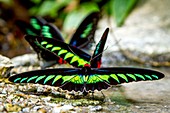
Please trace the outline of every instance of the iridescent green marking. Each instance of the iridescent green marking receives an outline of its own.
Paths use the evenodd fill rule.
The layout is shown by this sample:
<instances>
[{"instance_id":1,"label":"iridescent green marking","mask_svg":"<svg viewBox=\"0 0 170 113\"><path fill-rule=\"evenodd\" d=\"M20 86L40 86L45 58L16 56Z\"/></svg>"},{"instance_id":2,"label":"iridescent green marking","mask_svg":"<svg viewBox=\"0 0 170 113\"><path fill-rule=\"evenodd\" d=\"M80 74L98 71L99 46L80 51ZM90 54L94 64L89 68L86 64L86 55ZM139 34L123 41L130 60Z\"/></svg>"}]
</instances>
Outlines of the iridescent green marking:
<instances>
[{"instance_id":1,"label":"iridescent green marking","mask_svg":"<svg viewBox=\"0 0 170 113\"><path fill-rule=\"evenodd\" d=\"M136 76L144 80L146 79L141 75L139 74L135 74L135 76Z\"/></svg>"},{"instance_id":2,"label":"iridescent green marking","mask_svg":"<svg viewBox=\"0 0 170 113\"><path fill-rule=\"evenodd\" d=\"M75 84L83 84L84 82L81 77L82 76L76 75L74 75L74 78L73 78L69 81Z\"/></svg>"},{"instance_id":3,"label":"iridescent green marking","mask_svg":"<svg viewBox=\"0 0 170 113\"><path fill-rule=\"evenodd\" d=\"M35 36L36 34L29 29L26 29L27 34Z\"/></svg>"},{"instance_id":4,"label":"iridescent green marking","mask_svg":"<svg viewBox=\"0 0 170 113\"><path fill-rule=\"evenodd\" d=\"M69 51L62 49L58 52L59 57L61 54L67 53Z\"/></svg>"},{"instance_id":5,"label":"iridescent green marking","mask_svg":"<svg viewBox=\"0 0 170 113\"><path fill-rule=\"evenodd\" d=\"M27 77L23 78L22 79L20 82L21 83L29 78Z\"/></svg>"},{"instance_id":6,"label":"iridescent green marking","mask_svg":"<svg viewBox=\"0 0 170 113\"><path fill-rule=\"evenodd\" d=\"M63 81L62 84L66 82L70 82L72 78L73 79L76 75L72 75L70 76L69 74L68 76L64 76L62 77Z\"/></svg>"},{"instance_id":7,"label":"iridescent green marking","mask_svg":"<svg viewBox=\"0 0 170 113\"><path fill-rule=\"evenodd\" d=\"M35 29L40 30L41 28L40 24L39 26L36 19L31 19L30 22Z\"/></svg>"},{"instance_id":8,"label":"iridescent green marking","mask_svg":"<svg viewBox=\"0 0 170 113\"><path fill-rule=\"evenodd\" d=\"M130 77L136 81L136 77L132 74L125 74Z\"/></svg>"},{"instance_id":9,"label":"iridescent green marking","mask_svg":"<svg viewBox=\"0 0 170 113\"><path fill-rule=\"evenodd\" d=\"M68 58L73 57L75 55L69 52L65 55L64 60L66 60Z\"/></svg>"},{"instance_id":10,"label":"iridescent green marking","mask_svg":"<svg viewBox=\"0 0 170 113\"><path fill-rule=\"evenodd\" d=\"M84 74L83 79L83 81L86 82L87 82L87 81L89 77L90 76L85 76Z\"/></svg>"},{"instance_id":11,"label":"iridescent green marking","mask_svg":"<svg viewBox=\"0 0 170 113\"><path fill-rule=\"evenodd\" d=\"M15 82L19 81L21 78L17 78L13 81Z\"/></svg>"},{"instance_id":12,"label":"iridescent green marking","mask_svg":"<svg viewBox=\"0 0 170 113\"><path fill-rule=\"evenodd\" d=\"M104 80L100 79L97 75L92 75L90 76L89 77L89 81L88 79L87 84L91 84L96 83Z\"/></svg>"},{"instance_id":13,"label":"iridescent green marking","mask_svg":"<svg viewBox=\"0 0 170 113\"><path fill-rule=\"evenodd\" d=\"M107 75L95 75L97 76L101 79L105 81L110 82L108 81L109 77L108 75Z\"/></svg>"},{"instance_id":14,"label":"iridescent green marking","mask_svg":"<svg viewBox=\"0 0 170 113\"><path fill-rule=\"evenodd\" d=\"M122 78L127 82L128 82L128 81L127 77L123 74L117 74L118 76Z\"/></svg>"},{"instance_id":15,"label":"iridescent green marking","mask_svg":"<svg viewBox=\"0 0 170 113\"><path fill-rule=\"evenodd\" d=\"M150 75L153 77L157 79L158 79L158 76L154 75Z\"/></svg>"},{"instance_id":16,"label":"iridescent green marking","mask_svg":"<svg viewBox=\"0 0 170 113\"><path fill-rule=\"evenodd\" d=\"M148 75L144 75L145 77L151 80L153 79Z\"/></svg>"},{"instance_id":17,"label":"iridescent green marking","mask_svg":"<svg viewBox=\"0 0 170 113\"><path fill-rule=\"evenodd\" d=\"M54 46L52 44L48 44L47 43L46 48L50 48Z\"/></svg>"},{"instance_id":18,"label":"iridescent green marking","mask_svg":"<svg viewBox=\"0 0 170 113\"><path fill-rule=\"evenodd\" d=\"M43 41L42 40L41 45L45 45L49 42L46 41Z\"/></svg>"},{"instance_id":19,"label":"iridescent green marking","mask_svg":"<svg viewBox=\"0 0 170 113\"><path fill-rule=\"evenodd\" d=\"M50 32L49 31L50 28L47 26L43 26L42 29L42 34L45 36L43 37L52 38L52 36Z\"/></svg>"},{"instance_id":20,"label":"iridescent green marking","mask_svg":"<svg viewBox=\"0 0 170 113\"><path fill-rule=\"evenodd\" d=\"M39 76L34 76L30 78L27 80L27 83L34 79L35 79Z\"/></svg>"},{"instance_id":21,"label":"iridescent green marking","mask_svg":"<svg viewBox=\"0 0 170 113\"><path fill-rule=\"evenodd\" d=\"M118 78L115 74L111 74L110 76L114 79L119 83L120 83L119 79Z\"/></svg>"},{"instance_id":22,"label":"iridescent green marking","mask_svg":"<svg viewBox=\"0 0 170 113\"><path fill-rule=\"evenodd\" d=\"M90 23L91 24L87 25L86 29L84 30L83 34L80 35L81 38L86 38L88 34L89 34L92 29L92 25L94 24Z\"/></svg>"},{"instance_id":23,"label":"iridescent green marking","mask_svg":"<svg viewBox=\"0 0 170 113\"><path fill-rule=\"evenodd\" d=\"M50 75L44 80L44 84L47 84L45 83L52 79L55 75Z\"/></svg>"},{"instance_id":24,"label":"iridescent green marking","mask_svg":"<svg viewBox=\"0 0 170 113\"><path fill-rule=\"evenodd\" d=\"M47 76L45 75L41 76L40 76L36 79L35 83L36 83L41 80L45 77Z\"/></svg>"},{"instance_id":25,"label":"iridescent green marking","mask_svg":"<svg viewBox=\"0 0 170 113\"><path fill-rule=\"evenodd\" d=\"M90 62L88 62L80 58L78 60L78 66L84 66L86 64L90 64Z\"/></svg>"},{"instance_id":26,"label":"iridescent green marking","mask_svg":"<svg viewBox=\"0 0 170 113\"><path fill-rule=\"evenodd\" d=\"M62 48L60 47L56 47L56 46L51 49L52 53L54 51L58 51Z\"/></svg>"},{"instance_id":27,"label":"iridescent green marking","mask_svg":"<svg viewBox=\"0 0 170 113\"><path fill-rule=\"evenodd\" d=\"M74 56L71 60L70 63L72 64L74 62L79 60L79 57L78 56Z\"/></svg>"},{"instance_id":28,"label":"iridescent green marking","mask_svg":"<svg viewBox=\"0 0 170 113\"><path fill-rule=\"evenodd\" d=\"M53 86L55 82L57 82L61 77L62 79L62 75L57 75L54 79L52 83Z\"/></svg>"}]
</instances>

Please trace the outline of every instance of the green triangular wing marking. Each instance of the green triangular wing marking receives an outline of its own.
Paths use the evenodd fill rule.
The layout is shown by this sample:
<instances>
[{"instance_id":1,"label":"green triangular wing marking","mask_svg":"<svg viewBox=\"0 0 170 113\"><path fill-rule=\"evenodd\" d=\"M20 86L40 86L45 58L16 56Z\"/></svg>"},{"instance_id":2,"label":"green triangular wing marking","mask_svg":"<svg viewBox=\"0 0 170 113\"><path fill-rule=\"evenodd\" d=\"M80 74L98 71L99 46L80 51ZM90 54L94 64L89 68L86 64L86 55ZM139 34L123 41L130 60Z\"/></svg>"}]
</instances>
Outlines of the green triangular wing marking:
<instances>
[{"instance_id":1,"label":"green triangular wing marking","mask_svg":"<svg viewBox=\"0 0 170 113\"><path fill-rule=\"evenodd\" d=\"M45 45L49 42L46 41L43 41L42 40L41 45Z\"/></svg>"},{"instance_id":2,"label":"green triangular wing marking","mask_svg":"<svg viewBox=\"0 0 170 113\"><path fill-rule=\"evenodd\" d=\"M87 83L88 84L93 84L98 82L103 81L99 76L99 75L94 74L96 75L90 75L88 80ZM104 76L102 75L100 75L100 76Z\"/></svg>"},{"instance_id":3,"label":"green triangular wing marking","mask_svg":"<svg viewBox=\"0 0 170 113\"><path fill-rule=\"evenodd\" d=\"M55 75L50 75L44 80L44 84L47 84L45 83L55 77Z\"/></svg>"},{"instance_id":4,"label":"green triangular wing marking","mask_svg":"<svg viewBox=\"0 0 170 113\"><path fill-rule=\"evenodd\" d=\"M88 27L84 30L83 34L80 35L81 38L86 38L89 33L92 29L92 25L94 24L90 23L90 24L86 26Z\"/></svg>"},{"instance_id":5,"label":"green triangular wing marking","mask_svg":"<svg viewBox=\"0 0 170 113\"><path fill-rule=\"evenodd\" d=\"M57 82L61 77L62 79L62 75L57 75L54 79L52 83L53 86L55 82Z\"/></svg>"},{"instance_id":6,"label":"green triangular wing marking","mask_svg":"<svg viewBox=\"0 0 170 113\"><path fill-rule=\"evenodd\" d=\"M97 75L100 79L108 82L109 83L108 79L111 77L108 75Z\"/></svg>"},{"instance_id":7,"label":"green triangular wing marking","mask_svg":"<svg viewBox=\"0 0 170 113\"><path fill-rule=\"evenodd\" d=\"M66 60L68 58L73 57L75 55L69 52L65 55L64 60Z\"/></svg>"},{"instance_id":8,"label":"green triangular wing marking","mask_svg":"<svg viewBox=\"0 0 170 113\"><path fill-rule=\"evenodd\" d=\"M133 74L136 76L144 80L145 80L144 76L143 76L139 74Z\"/></svg>"},{"instance_id":9,"label":"green triangular wing marking","mask_svg":"<svg viewBox=\"0 0 170 113\"><path fill-rule=\"evenodd\" d=\"M66 82L71 82L75 84L83 84L84 82L81 76L77 75L72 75L70 76L69 74L68 76L63 76L62 78L63 80L62 84L64 84Z\"/></svg>"},{"instance_id":10,"label":"green triangular wing marking","mask_svg":"<svg viewBox=\"0 0 170 113\"><path fill-rule=\"evenodd\" d=\"M48 44L47 43L46 48L50 48L54 46L52 44Z\"/></svg>"},{"instance_id":11,"label":"green triangular wing marking","mask_svg":"<svg viewBox=\"0 0 170 113\"><path fill-rule=\"evenodd\" d=\"M40 76L36 79L35 83L36 83L41 80L45 77L47 76L45 75L41 76Z\"/></svg>"},{"instance_id":12,"label":"green triangular wing marking","mask_svg":"<svg viewBox=\"0 0 170 113\"><path fill-rule=\"evenodd\" d=\"M118 74L116 75L124 79L124 81L125 79L127 83L128 81L127 77L123 74Z\"/></svg>"},{"instance_id":13,"label":"green triangular wing marking","mask_svg":"<svg viewBox=\"0 0 170 113\"><path fill-rule=\"evenodd\" d=\"M63 49L59 51L58 53L59 57L60 55L68 52L67 50Z\"/></svg>"},{"instance_id":14,"label":"green triangular wing marking","mask_svg":"<svg viewBox=\"0 0 170 113\"><path fill-rule=\"evenodd\" d=\"M148 75L144 75L145 77L151 80L153 80L151 79L153 78Z\"/></svg>"},{"instance_id":15,"label":"green triangular wing marking","mask_svg":"<svg viewBox=\"0 0 170 113\"><path fill-rule=\"evenodd\" d=\"M135 81L136 81L136 77L132 74L125 74L130 77Z\"/></svg>"},{"instance_id":16,"label":"green triangular wing marking","mask_svg":"<svg viewBox=\"0 0 170 113\"><path fill-rule=\"evenodd\" d=\"M78 56L74 56L71 60L70 63L72 63L79 60L79 57Z\"/></svg>"},{"instance_id":17,"label":"green triangular wing marking","mask_svg":"<svg viewBox=\"0 0 170 113\"><path fill-rule=\"evenodd\" d=\"M118 78L115 74L111 74L110 76L114 79L119 83L120 83L119 79Z\"/></svg>"},{"instance_id":18,"label":"green triangular wing marking","mask_svg":"<svg viewBox=\"0 0 170 113\"><path fill-rule=\"evenodd\" d=\"M32 18L31 20L30 18L30 22L35 29L40 30L41 28L41 27L37 22L37 20Z\"/></svg>"},{"instance_id":19,"label":"green triangular wing marking","mask_svg":"<svg viewBox=\"0 0 170 113\"><path fill-rule=\"evenodd\" d=\"M53 52L54 51L58 51L62 48L60 47L54 47L50 50Z\"/></svg>"},{"instance_id":20,"label":"green triangular wing marking","mask_svg":"<svg viewBox=\"0 0 170 113\"><path fill-rule=\"evenodd\" d=\"M23 78L22 78L20 82L21 83L29 78L27 77Z\"/></svg>"},{"instance_id":21,"label":"green triangular wing marking","mask_svg":"<svg viewBox=\"0 0 170 113\"><path fill-rule=\"evenodd\" d=\"M153 77L157 79L158 79L158 76L154 75L150 75Z\"/></svg>"},{"instance_id":22,"label":"green triangular wing marking","mask_svg":"<svg viewBox=\"0 0 170 113\"><path fill-rule=\"evenodd\" d=\"M43 26L42 29L42 33L44 36L44 37L48 38L52 38L52 36L50 32L49 31L50 28L47 26Z\"/></svg>"},{"instance_id":23,"label":"green triangular wing marking","mask_svg":"<svg viewBox=\"0 0 170 113\"><path fill-rule=\"evenodd\" d=\"M34 79L35 79L39 76L34 76L30 78L27 80L27 83Z\"/></svg>"},{"instance_id":24,"label":"green triangular wing marking","mask_svg":"<svg viewBox=\"0 0 170 113\"><path fill-rule=\"evenodd\" d=\"M16 78L14 81L14 83L20 80L22 78Z\"/></svg>"}]
</instances>

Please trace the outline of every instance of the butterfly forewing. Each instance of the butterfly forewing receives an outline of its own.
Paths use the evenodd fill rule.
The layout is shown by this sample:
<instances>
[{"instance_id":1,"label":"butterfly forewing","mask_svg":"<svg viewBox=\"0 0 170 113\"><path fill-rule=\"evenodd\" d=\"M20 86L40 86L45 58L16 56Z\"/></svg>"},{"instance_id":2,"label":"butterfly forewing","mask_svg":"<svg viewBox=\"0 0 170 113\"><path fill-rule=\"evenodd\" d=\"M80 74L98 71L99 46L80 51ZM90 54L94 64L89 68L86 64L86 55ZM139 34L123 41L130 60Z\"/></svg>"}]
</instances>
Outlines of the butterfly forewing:
<instances>
[{"instance_id":1,"label":"butterfly forewing","mask_svg":"<svg viewBox=\"0 0 170 113\"><path fill-rule=\"evenodd\" d=\"M29 43L32 47L34 50L35 51L36 51L39 57L46 61L57 61L54 63L59 63L60 64L64 63L64 60L58 56L55 55L50 52L42 47L38 42L37 42L35 37L31 35L28 35L24 37L27 41L28 43L29 41Z\"/></svg>"},{"instance_id":2,"label":"butterfly forewing","mask_svg":"<svg viewBox=\"0 0 170 113\"><path fill-rule=\"evenodd\" d=\"M94 12L90 14L83 20L83 21L79 26L74 34L71 39L69 44L73 46L81 48L86 47L87 47L87 44L88 46L90 42L94 42L94 36L97 26L98 21L99 19L100 13L98 12Z\"/></svg>"},{"instance_id":3,"label":"butterfly forewing","mask_svg":"<svg viewBox=\"0 0 170 113\"><path fill-rule=\"evenodd\" d=\"M103 54L104 47L107 39L108 31L109 33L109 28L107 28L103 34L100 40L96 46L96 47L93 54L91 59L92 59L90 63L92 68L100 68L101 64L102 52Z\"/></svg>"},{"instance_id":4,"label":"butterfly forewing","mask_svg":"<svg viewBox=\"0 0 170 113\"><path fill-rule=\"evenodd\" d=\"M46 23L46 24L42 26L41 35L41 36L49 38L53 38L61 41L64 42L64 40L60 32L57 27L52 24Z\"/></svg>"},{"instance_id":5,"label":"butterfly forewing","mask_svg":"<svg viewBox=\"0 0 170 113\"><path fill-rule=\"evenodd\" d=\"M78 67L84 67L85 64L89 64L88 60L89 61L91 57L91 56L81 50L77 48L60 41L53 39L46 38L42 37L35 36L34 38L38 41L41 46L45 49L62 58L66 61L73 66ZM31 36L25 36L29 38Z\"/></svg>"}]
</instances>

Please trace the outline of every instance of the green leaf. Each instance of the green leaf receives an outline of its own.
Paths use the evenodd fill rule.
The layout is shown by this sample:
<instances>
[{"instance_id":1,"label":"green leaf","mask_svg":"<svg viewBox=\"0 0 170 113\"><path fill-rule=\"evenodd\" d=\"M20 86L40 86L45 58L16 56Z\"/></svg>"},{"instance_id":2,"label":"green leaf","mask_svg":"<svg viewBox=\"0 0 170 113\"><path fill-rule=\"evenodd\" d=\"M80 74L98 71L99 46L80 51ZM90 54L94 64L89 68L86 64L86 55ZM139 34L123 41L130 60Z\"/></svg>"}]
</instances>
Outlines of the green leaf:
<instances>
[{"instance_id":1,"label":"green leaf","mask_svg":"<svg viewBox=\"0 0 170 113\"><path fill-rule=\"evenodd\" d=\"M117 24L117 26L121 26L124 22L125 18L129 15L130 11L132 10L134 6L137 2L139 0L114 0L112 8L113 8L113 11L114 15L113 13L116 22Z\"/></svg>"},{"instance_id":2,"label":"green leaf","mask_svg":"<svg viewBox=\"0 0 170 113\"><path fill-rule=\"evenodd\" d=\"M64 21L63 28L64 31L69 31L77 28L78 26L85 17L92 12L97 11L99 11L99 9L96 3L91 3L91 2L89 3L85 3L81 4L79 8L69 13L66 17Z\"/></svg>"}]
</instances>

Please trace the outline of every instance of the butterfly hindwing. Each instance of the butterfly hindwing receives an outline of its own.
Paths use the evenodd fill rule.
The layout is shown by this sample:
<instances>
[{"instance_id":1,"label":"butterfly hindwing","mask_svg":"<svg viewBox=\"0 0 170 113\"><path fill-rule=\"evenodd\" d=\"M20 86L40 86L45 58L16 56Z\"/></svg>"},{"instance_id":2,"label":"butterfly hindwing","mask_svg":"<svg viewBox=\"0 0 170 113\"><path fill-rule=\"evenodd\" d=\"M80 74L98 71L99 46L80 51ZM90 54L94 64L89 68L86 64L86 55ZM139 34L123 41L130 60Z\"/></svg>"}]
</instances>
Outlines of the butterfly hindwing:
<instances>
[{"instance_id":1,"label":"butterfly hindwing","mask_svg":"<svg viewBox=\"0 0 170 113\"><path fill-rule=\"evenodd\" d=\"M83 21L79 26L74 34L71 39L69 44L76 47L80 48L87 47L87 44L88 46L90 42L94 42L94 36L97 26L98 21L100 16L100 13L98 12L94 12L90 14L89 14Z\"/></svg>"}]
</instances>

